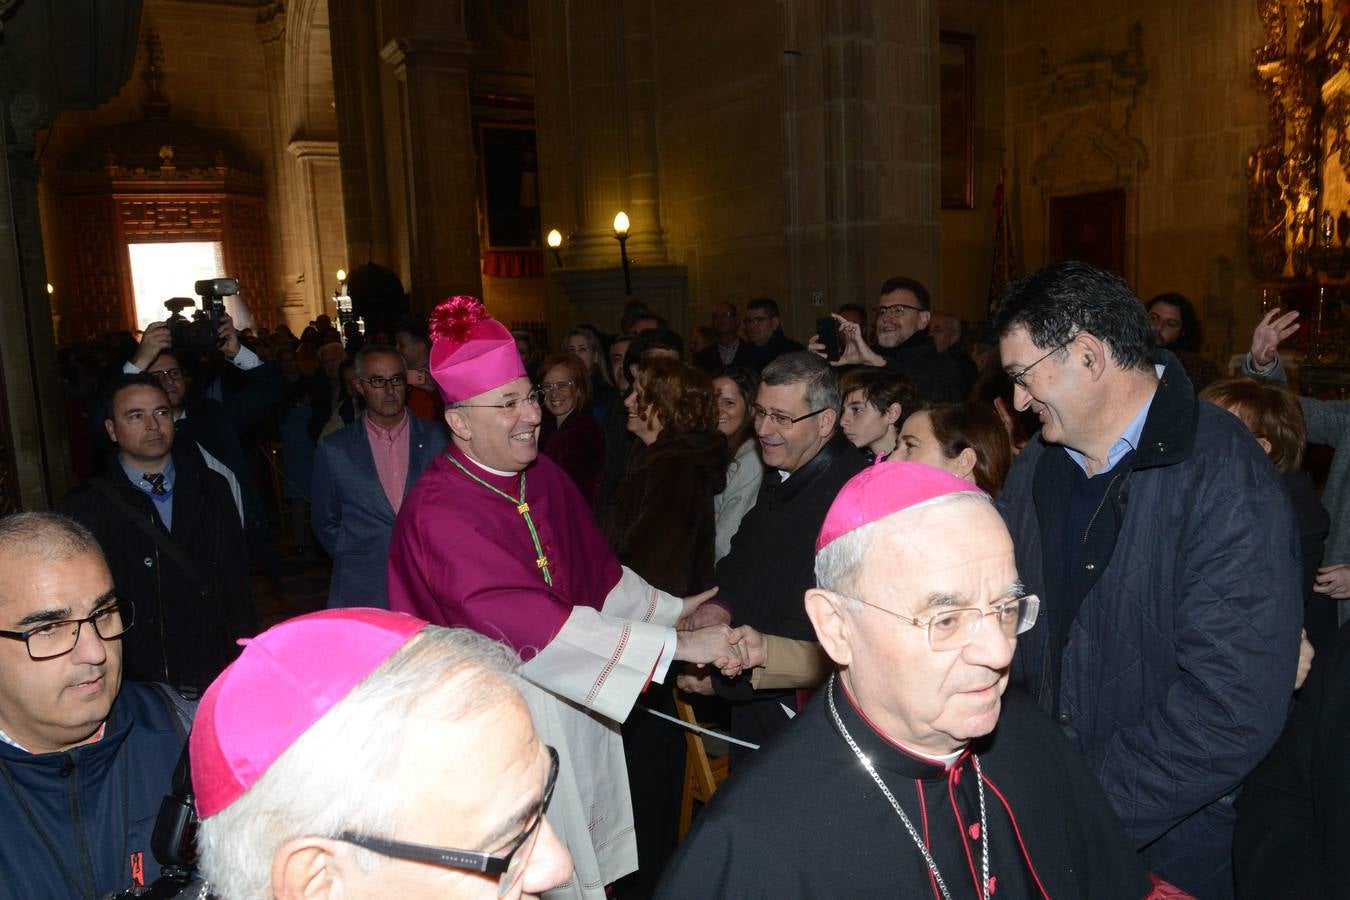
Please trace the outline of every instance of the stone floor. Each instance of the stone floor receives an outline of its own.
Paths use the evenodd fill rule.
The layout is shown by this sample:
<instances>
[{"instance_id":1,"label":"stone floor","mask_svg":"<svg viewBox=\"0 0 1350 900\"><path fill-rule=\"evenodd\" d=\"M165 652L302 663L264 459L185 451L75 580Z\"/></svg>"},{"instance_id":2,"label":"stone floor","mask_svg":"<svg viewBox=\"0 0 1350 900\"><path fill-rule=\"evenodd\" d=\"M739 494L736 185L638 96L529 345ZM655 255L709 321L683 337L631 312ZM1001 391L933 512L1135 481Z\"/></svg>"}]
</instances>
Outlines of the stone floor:
<instances>
[{"instance_id":1,"label":"stone floor","mask_svg":"<svg viewBox=\"0 0 1350 900\"><path fill-rule=\"evenodd\" d=\"M320 548L308 547L298 550L281 535L274 531L274 542L281 561L281 574L279 586L274 580L255 573L253 581L259 628L265 629L283 620L306 613L325 608L332 563Z\"/></svg>"}]
</instances>

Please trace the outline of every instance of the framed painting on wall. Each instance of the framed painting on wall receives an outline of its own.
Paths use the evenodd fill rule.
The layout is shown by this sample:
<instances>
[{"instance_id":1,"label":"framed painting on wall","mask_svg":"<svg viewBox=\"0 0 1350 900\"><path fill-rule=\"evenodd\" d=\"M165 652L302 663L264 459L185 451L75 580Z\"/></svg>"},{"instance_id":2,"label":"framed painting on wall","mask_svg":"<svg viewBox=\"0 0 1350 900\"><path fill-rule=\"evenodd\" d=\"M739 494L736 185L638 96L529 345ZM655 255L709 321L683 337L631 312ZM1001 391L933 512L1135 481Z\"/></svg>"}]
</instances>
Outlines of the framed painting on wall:
<instances>
[{"instance_id":1,"label":"framed painting on wall","mask_svg":"<svg viewBox=\"0 0 1350 900\"><path fill-rule=\"evenodd\" d=\"M479 155L481 170L485 250L537 249L541 247L537 159L534 128L527 125L479 123Z\"/></svg>"},{"instance_id":2,"label":"framed painting on wall","mask_svg":"<svg viewBox=\"0 0 1350 900\"><path fill-rule=\"evenodd\" d=\"M1125 241L1126 197L1123 188L1106 190L1051 198L1049 206L1049 227L1050 263L1077 259L1125 278Z\"/></svg>"},{"instance_id":3,"label":"framed painting on wall","mask_svg":"<svg viewBox=\"0 0 1350 900\"><path fill-rule=\"evenodd\" d=\"M975 192L974 177L974 36L957 32L941 31L939 46L940 179L942 207L948 209L973 209Z\"/></svg>"}]
</instances>

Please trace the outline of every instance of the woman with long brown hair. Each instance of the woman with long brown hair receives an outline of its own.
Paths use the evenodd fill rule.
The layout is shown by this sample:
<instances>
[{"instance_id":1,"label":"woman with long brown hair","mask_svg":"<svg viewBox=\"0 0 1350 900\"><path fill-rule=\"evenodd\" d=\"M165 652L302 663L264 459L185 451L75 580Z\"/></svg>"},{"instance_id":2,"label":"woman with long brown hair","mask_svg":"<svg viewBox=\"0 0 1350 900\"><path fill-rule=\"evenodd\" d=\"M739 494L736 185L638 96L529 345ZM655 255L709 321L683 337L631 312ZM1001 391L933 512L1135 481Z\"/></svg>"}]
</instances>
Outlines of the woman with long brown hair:
<instances>
[{"instance_id":1,"label":"woman with long brown hair","mask_svg":"<svg viewBox=\"0 0 1350 900\"><path fill-rule=\"evenodd\" d=\"M701 370L675 359L660 357L639 360L633 392L627 397L628 427L637 439L602 522L602 529L621 562L656 587L683 597L713 585L715 528L714 497L723 490L727 463L726 438L717 430L717 408L711 380ZM685 743L680 731L638 709L630 716L623 729L639 856L637 895L648 896L677 839ZM669 688L644 693L638 704L671 714L675 713Z\"/></svg>"},{"instance_id":2,"label":"woman with long brown hair","mask_svg":"<svg viewBox=\"0 0 1350 900\"><path fill-rule=\"evenodd\" d=\"M716 522L715 561L719 561L729 553L731 542L745 516L754 505L762 482L763 466L759 456L759 447L750 410L759 386L759 376L753 369L743 366L728 366L711 381L717 398L717 428L727 439L730 460L727 467L725 489L714 498L714 513Z\"/></svg>"}]
</instances>

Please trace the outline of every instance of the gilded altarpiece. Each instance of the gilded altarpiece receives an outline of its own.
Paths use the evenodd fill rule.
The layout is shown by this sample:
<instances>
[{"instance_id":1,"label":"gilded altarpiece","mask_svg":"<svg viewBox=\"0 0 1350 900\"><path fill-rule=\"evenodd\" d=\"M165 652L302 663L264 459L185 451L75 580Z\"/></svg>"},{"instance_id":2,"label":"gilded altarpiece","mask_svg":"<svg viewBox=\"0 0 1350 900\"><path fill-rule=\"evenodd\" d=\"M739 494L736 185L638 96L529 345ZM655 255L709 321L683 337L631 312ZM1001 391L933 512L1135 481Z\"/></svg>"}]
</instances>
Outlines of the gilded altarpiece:
<instances>
[{"instance_id":1,"label":"gilded altarpiece","mask_svg":"<svg viewBox=\"0 0 1350 900\"><path fill-rule=\"evenodd\" d=\"M1261 305L1301 309L1306 326L1290 348L1302 357L1301 375L1304 389L1350 388L1350 323L1345 312L1350 305L1350 0L1258 0L1265 42L1253 51L1253 82L1268 98L1267 136L1248 156L1248 244L1251 267L1262 285Z\"/></svg>"}]
</instances>

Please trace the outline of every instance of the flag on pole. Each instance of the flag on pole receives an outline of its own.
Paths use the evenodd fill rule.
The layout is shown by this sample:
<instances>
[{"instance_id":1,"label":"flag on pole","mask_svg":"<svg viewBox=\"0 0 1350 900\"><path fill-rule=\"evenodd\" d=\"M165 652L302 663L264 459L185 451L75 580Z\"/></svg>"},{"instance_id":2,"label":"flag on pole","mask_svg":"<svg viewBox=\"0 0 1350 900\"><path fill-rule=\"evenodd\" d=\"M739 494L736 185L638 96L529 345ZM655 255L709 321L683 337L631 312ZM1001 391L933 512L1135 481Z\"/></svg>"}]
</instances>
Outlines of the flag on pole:
<instances>
[{"instance_id":1,"label":"flag on pole","mask_svg":"<svg viewBox=\"0 0 1350 900\"><path fill-rule=\"evenodd\" d=\"M987 309L991 312L996 308L1001 299L1007 283L1019 277L1020 273L1015 256L1011 228L1011 223L1006 195L1006 170L1000 170L1000 179L993 195L993 203L995 219L993 264L991 272L987 302Z\"/></svg>"}]
</instances>

